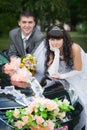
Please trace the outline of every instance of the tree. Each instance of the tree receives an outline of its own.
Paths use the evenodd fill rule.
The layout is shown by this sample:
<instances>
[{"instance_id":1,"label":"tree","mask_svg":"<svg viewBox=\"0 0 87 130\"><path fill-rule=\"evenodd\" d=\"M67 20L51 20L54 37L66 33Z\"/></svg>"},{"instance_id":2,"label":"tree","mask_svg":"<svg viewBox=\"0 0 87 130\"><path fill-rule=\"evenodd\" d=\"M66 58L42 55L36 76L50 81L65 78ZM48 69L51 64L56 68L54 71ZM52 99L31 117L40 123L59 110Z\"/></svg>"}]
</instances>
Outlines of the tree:
<instances>
[{"instance_id":1,"label":"tree","mask_svg":"<svg viewBox=\"0 0 87 130\"><path fill-rule=\"evenodd\" d=\"M78 0L80 1L76 0L70 1L71 0L66 0L68 7L68 8L70 11L70 20L71 18L70 22L71 20L71 25L75 28L77 24L82 22L87 21L87 17L86 13L87 15L86 1L87 0Z\"/></svg>"},{"instance_id":2,"label":"tree","mask_svg":"<svg viewBox=\"0 0 87 130\"><path fill-rule=\"evenodd\" d=\"M86 16L87 11L86 6L86 0L72 0L74 1L66 0L67 1L63 0L7 0L0 0L0 35L3 34L8 33L10 29L11 29L16 26L17 26L18 15L21 11L25 10L29 10L34 12L37 17L38 20L40 21L41 25L46 26L50 24L50 23L54 23L55 20L58 20L63 23L68 23L74 26L76 26L77 23L84 20L87 20L87 14Z\"/></svg>"}]
</instances>

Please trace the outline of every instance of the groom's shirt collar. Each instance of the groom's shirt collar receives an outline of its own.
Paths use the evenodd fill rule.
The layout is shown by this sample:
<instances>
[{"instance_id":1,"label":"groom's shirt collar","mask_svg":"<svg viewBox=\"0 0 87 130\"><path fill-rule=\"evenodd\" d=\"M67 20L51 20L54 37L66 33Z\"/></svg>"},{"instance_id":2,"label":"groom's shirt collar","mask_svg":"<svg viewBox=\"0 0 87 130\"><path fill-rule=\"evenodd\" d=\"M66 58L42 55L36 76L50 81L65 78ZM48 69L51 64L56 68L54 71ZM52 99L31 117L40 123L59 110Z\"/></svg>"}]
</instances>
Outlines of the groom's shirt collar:
<instances>
[{"instance_id":1,"label":"groom's shirt collar","mask_svg":"<svg viewBox=\"0 0 87 130\"><path fill-rule=\"evenodd\" d=\"M23 32L21 33L22 39L26 38L27 41L29 37L30 37L31 33L27 36L24 36Z\"/></svg>"}]
</instances>

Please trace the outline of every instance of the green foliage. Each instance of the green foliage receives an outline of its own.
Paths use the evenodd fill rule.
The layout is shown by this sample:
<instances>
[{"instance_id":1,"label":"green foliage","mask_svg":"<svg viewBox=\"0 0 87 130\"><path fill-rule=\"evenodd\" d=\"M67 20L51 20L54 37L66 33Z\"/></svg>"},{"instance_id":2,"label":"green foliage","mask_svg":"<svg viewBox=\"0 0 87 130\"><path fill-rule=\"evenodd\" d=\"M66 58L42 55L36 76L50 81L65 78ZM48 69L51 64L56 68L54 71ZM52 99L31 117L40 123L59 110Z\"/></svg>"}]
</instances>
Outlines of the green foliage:
<instances>
[{"instance_id":1,"label":"green foliage","mask_svg":"<svg viewBox=\"0 0 87 130\"><path fill-rule=\"evenodd\" d=\"M16 26L17 22L16 24L17 21L15 17L13 17L13 15L9 13L4 14L0 15L0 20L1 18L0 22L0 26L1 24L0 29L0 36L7 34L8 34L11 29L15 26Z\"/></svg>"},{"instance_id":2,"label":"green foliage","mask_svg":"<svg viewBox=\"0 0 87 130\"><path fill-rule=\"evenodd\" d=\"M79 0L75 0L69 1L71 0L66 0L67 6L68 4L68 8L70 11L70 22L72 26L72 30L75 30L75 28L77 24L82 22L87 21L87 9L86 5L87 7L86 0L81 0L77 1Z\"/></svg>"},{"instance_id":3,"label":"green foliage","mask_svg":"<svg viewBox=\"0 0 87 130\"><path fill-rule=\"evenodd\" d=\"M76 27L77 32L79 33L83 33L83 34L87 33L87 22L86 21L82 23L79 23Z\"/></svg>"},{"instance_id":4,"label":"green foliage","mask_svg":"<svg viewBox=\"0 0 87 130\"><path fill-rule=\"evenodd\" d=\"M87 51L87 34L80 33L76 32L70 32L70 33L72 40L78 44L83 48L86 53Z\"/></svg>"},{"instance_id":5,"label":"green foliage","mask_svg":"<svg viewBox=\"0 0 87 130\"><path fill-rule=\"evenodd\" d=\"M14 0L16 1L8 0L3 0L5 1L0 0L0 36L7 34L8 34L9 30L10 30L14 27L17 26L18 15L21 11L26 10L30 10L34 12L37 17L37 18L40 22L41 26L42 24L43 29L48 25L56 20L58 20L62 22L63 23L68 23L72 25L77 26L75 25L79 23L77 22L86 21L87 19L87 14L86 16L87 11L86 4L86 0L78 2L78 0L69 1L69 0L37 0Z\"/></svg>"},{"instance_id":6,"label":"green foliage","mask_svg":"<svg viewBox=\"0 0 87 130\"><path fill-rule=\"evenodd\" d=\"M1 51L5 50L9 48L9 38L7 37L4 37L0 38L0 51Z\"/></svg>"},{"instance_id":7,"label":"green foliage","mask_svg":"<svg viewBox=\"0 0 87 130\"><path fill-rule=\"evenodd\" d=\"M69 12L69 10L65 1L64 0L60 1L62 0L14 0L16 1L8 0L8 1L6 0L2 1L0 0L0 36L4 34L8 34L9 30L10 30L14 27L17 26L18 15L21 11L26 10L30 10L34 12L37 17L37 18L40 22L43 27L44 27L49 24L54 22L56 18L57 19L61 21L61 22L65 21L63 22L69 21L70 17ZM65 14L66 11L66 16Z\"/></svg>"},{"instance_id":8,"label":"green foliage","mask_svg":"<svg viewBox=\"0 0 87 130\"><path fill-rule=\"evenodd\" d=\"M67 23L72 26L72 30L75 29L76 25L79 26L78 23L84 23L82 22L87 21L87 15L86 0L81 1L75 0L72 1L68 0L64 1L66 0L7 0L0 0L0 36L2 36L8 34L10 30L16 26L17 26L18 15L19 15L21 11L26 10L30 10L34 12L37 18L40 23L42 28L40 28L44 31L47 26L56 21L54 20L58 20L63 23ZM85 30L87 30L87 26L83 24L83 25L85 28Z\"/></svg>"},{"instance_id":9,"label":"green foliage","mask_svg":"<svg viewBox=\"0 0 87 130\"><path fill-rule=\"evenodd\" d=\"M59 106L61 112L68 112L75 109L74 108L72 105L69 105L67 108L67 104L68 103L64 102ZM58 98L55 98L54 100L58 105L59 101Z\"/></svg>"},{"instance_id":10,"label":"green foliage","mask_svg":"<svg viewBox=\"0 0 87 130\"><path fill-rule=\"evenodd\" d=\"M57 127L60 126L61 122L66 117L66 113L72 110L74 110L74 107L70 105L70 102L66 99L65 99L62 101L57 98L54 100L47 99L43 98L38 98L34 100L35 101L30 102L29 106L28 106L25 108L21 108L13 110L7 110L6 112L6 116L8 120L9 124L11 124L14 128L16 130L20 129L23 130L29 129L32 126L41 126L43 128L47 126L50 126L49 121L50 120L54 125L54 126L56 125ZM23 126L17 125L21 123L21 124ZM40 122L39 120L41 120L41 124Z\"/></svg>"}]
</instances>

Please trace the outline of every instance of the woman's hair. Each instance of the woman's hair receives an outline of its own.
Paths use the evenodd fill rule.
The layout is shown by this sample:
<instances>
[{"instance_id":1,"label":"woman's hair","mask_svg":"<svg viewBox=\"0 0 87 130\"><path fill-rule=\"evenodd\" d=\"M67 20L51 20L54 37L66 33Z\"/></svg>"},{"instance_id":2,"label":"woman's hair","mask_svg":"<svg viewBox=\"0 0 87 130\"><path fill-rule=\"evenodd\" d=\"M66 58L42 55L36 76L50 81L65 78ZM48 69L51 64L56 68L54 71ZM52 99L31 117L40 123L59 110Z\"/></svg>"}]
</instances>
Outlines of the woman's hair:
<instances>
[{"instance_id":1,"label":"woman's hair","mask_svg":"<svg viewBox=\"0 0 87 130\"><path fill-rule=\"evenodd\" d=\"M54 25L50 26L47 30L46 37L46 41L47 55L46 66L48 67L47 63L48 64L50 60L50 54L52 58L52 55L54 59L54 52L50 50L49 41L50 38L59 39L63 39L63 52L64 60L66 64L66 66L71 68L73 66L72 51L71 47L73 43L71 40L71 39L68 33L66 32L68 31L65 31L62 25Z\"/></svg>"}]
</instances>

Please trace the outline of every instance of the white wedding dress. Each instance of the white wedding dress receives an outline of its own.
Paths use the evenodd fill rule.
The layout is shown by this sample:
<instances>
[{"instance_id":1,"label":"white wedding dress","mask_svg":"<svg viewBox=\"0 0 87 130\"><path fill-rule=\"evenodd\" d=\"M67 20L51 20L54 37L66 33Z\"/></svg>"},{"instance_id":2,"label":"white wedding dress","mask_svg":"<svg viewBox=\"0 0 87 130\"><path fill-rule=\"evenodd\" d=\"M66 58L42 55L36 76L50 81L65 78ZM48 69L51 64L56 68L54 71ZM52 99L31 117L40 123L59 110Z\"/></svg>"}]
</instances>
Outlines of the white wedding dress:
<instances>
[{"instance_id":1,"label":"white wedding dress","mask_svg":"<svg viewBox=\"0 0 87 130\"><path fill-rule=\"evenodd\" d=\"M84 109L81 114L81 116L80 120L78 124L75 128L74 130L81 130L81 128L85 125L86 128L84 129L87 130L87 55L81 48L82 63L82 70L80 74L79 75L75 75L69 78L66 78L66 79L70 84L70 86L74 89L76 93L79 97L79 102L83 105ZM66 66L64 61L60 61L59 64L59 70L57 70L61 73L66 73L72 70L69 69L66 69Z\"/></svg>"}]
</instances>

